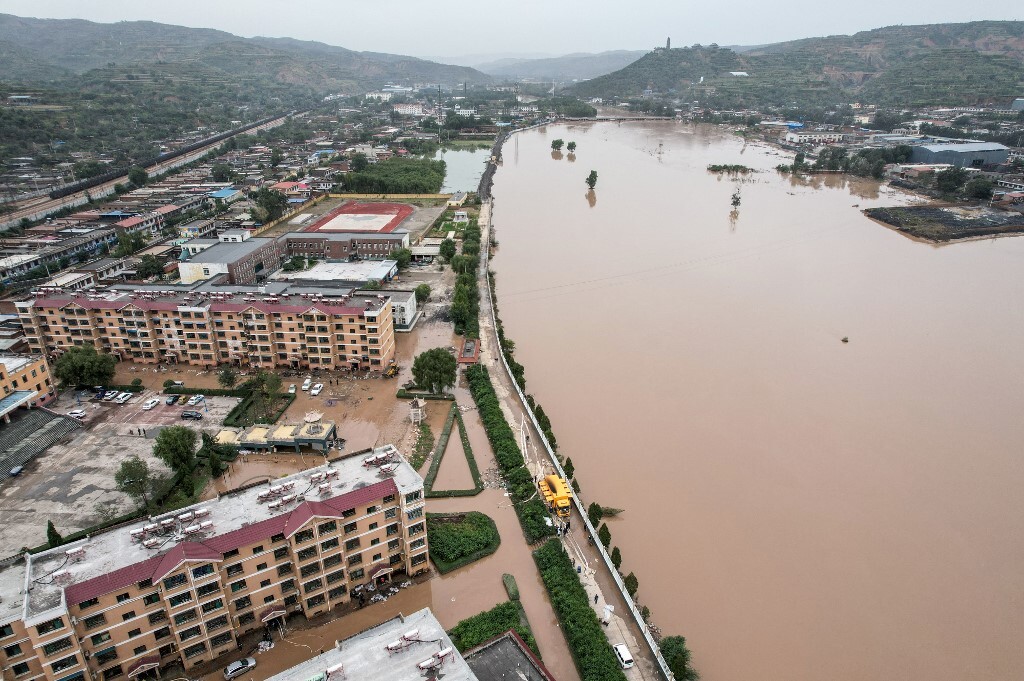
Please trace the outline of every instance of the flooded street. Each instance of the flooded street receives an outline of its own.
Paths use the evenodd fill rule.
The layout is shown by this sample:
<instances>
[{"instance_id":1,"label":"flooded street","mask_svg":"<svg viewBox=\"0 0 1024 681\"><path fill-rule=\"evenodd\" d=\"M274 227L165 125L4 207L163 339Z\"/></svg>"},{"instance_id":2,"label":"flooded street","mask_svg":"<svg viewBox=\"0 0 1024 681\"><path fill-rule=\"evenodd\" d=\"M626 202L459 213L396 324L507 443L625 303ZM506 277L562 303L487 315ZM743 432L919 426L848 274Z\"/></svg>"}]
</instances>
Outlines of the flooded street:
<instances>
[{"instance_id":1,"label":"flooded street","mask_svg":"<svg viewBox=\"0 0 1024 681\"><path fill-rule=\"evenodd\" d=\"M780 176L772 169L789 158L720 130L673 123L553 126L512 136L494 184L498 301L505 328L527 370L528 389L550 416L562 453L573 458L584 501L627 509L608 525L623 556L623 573L636 572L640 599L666 634L685 634L705 681L921 679L1017 679L1024 669L1022 486L1024 364L1018 354L1024 331L1024 238L992 239L939 247L915 242L864 217L859 209L911 200L872 181L833 176L801 180ZM707 164L744 164L762 171L737 178L707 173ZM578 143L574 159L550 152L554 138ZM600 178L590 194L583 180L592 168Z\"/></svg>"}]
</instances>

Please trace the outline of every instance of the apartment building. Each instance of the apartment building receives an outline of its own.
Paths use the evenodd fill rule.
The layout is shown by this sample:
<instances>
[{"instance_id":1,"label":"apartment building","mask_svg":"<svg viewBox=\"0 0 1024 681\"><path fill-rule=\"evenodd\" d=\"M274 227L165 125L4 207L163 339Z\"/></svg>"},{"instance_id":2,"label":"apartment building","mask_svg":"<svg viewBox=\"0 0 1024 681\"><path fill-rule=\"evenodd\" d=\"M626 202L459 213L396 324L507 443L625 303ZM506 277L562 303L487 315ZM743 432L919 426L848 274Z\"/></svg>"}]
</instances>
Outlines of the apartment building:
<instances>
[{"instance_id":1,"label":"apartment building","mask_svg":"<svg viewBox=\"0 0 1024 681\"><path fill-rule=\"evenodd\" d=\"M366 370L383 370L395 357L394 324L390 299L384 292L353 293L349 290L307 289L302 293L265 294L254 288L236 287L166 290L149 287L135 290L109 289L99 293L45 292L32 299L16 304L32 352L53 356L74 345L90 344L123 360L147 364L178 363L203 366L230 363L245 367L279 367Z\"/></svg>"},{"instance_id":2,"label":"apartment building","mask_svg":"<svg viewBox=\"0 0 1024 681\"><path fill-rule=\"evenodd\" d=\"M0 399L19 393L24 396L15 406L26 404L33 406L45 405L56 397L56 393L45 357L40 354L29 355L9 354L0 354L0 387L3 393ZM7 405L0 401L0 410Z\"/></svg>"},{"instance_id":3,"label":"apartment building","mask_svg":"<svg viewBox=\"0 0 1024 681\"><path fill-rule=\"evenodd\" d=\"M384 585L400 574L413 575L429 568L421 476L390 445L268 483L259 483L177 511L117 527L41 553L16 557L0 563L0 668L6 681L82 681L155 676L159 668L179 659L189 669L236 649L237 636L294 615L312 617L349 602L353 592L368 584ZM364 454L394 460L394 468L364 465Z\"/></svg>"}]
</instances>

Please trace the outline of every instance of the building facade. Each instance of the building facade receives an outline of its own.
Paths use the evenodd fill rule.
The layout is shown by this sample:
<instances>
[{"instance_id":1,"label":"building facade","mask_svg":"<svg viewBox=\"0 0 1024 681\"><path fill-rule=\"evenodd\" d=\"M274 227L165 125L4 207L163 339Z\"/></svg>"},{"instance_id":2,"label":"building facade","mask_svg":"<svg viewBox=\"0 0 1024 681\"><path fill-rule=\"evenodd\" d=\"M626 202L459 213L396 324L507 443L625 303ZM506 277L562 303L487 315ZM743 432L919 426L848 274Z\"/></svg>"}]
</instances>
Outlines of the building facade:
<instances>
[{"instance_id":1,"label":"building facade","mask_svg":"<svg viewBox=\"0 0 1024 681\"><path fill-rule=\"evenodd\" d=\"M363 456L335 462L269 483L250 486L178 511L118 527L53 549L3 562L0 569L0 665L4 679L22 681L105 681L155 675L158 668L179 660L189 669L237 649L237 636L298 613L310 618L349 602L354 591L368 584L387 584L395 574L413 575L428 568L422 479L389 445L371 454L393 456L398 468L385 475L382 468L363 466Z\"/></svg>"},{"instance_id":2,"label":"building facade","mask_svg":"<svg viewBox=\"0 0 1024 681\"><path fill-rule=\"evenodd\" d=\"M55 357L73 345L90 344L123 360L147 364L179 363L202 366L230 363L245 367L279 367L367 370L383 370L395 357L394 322L389 296L372 292L332 297L315 294L283 294L276 296L253 293L130 291L109 290L101 294L50 293L16 304L30 348L35 352Z\"/></svg>"},{"instance_id":3,"label":"building facade","mask_svg":"<svg viewBox=\"0 0 1024 681\"><path fill-rule=\"evenodd\" d=\"M26 403L32 406L42 406L52 401L56 396L56 391L50 373L46 358L40 354L25 355L15 354L0 354L0 386L3 392L2 398L17 392L32 391L37 394Z\"/></svg>"},{"instance_id":4,"label":"building facade","mask_svg":"<svg viewBox=\"0 0 1024 681\"><path fill-rule=\"evenodd\" d=\"M274 239L262 238L245 238L239 236L237 241L227 241L222 239L217 243L199 252L189 260L179 263L178 267L181 281L186 284L226 273L230 284L253 284L265 278L280 266L281 252L278 242ZM240 232L244 234L249 234L241 230L233 230L232 233Z\"/></svg>"},{"instance_id":5,"label":"building facade","mask_svg":"<svg viewBox=\"0 0 1024 681\"><path fill-rule=\"evenodd\" d=\"M409 235L406 231L397 230L390 233L358 232L298 232L286 234L279 238L286 256L298 255L328 260L348 260L357 257L363 259L387 259L394 250L409 247Z\"/></svg>"}]
</instances>

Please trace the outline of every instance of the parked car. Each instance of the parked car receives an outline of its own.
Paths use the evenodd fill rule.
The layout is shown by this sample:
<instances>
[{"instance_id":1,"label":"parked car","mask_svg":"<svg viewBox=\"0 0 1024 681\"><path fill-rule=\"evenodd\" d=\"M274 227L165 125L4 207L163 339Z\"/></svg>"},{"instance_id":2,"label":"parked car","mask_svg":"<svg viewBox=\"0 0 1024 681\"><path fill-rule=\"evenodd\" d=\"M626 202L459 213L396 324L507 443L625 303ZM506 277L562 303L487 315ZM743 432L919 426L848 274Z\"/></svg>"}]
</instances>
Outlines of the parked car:
<instances>
[{"instance_id":1,"label":"parked car","mask_svg":"<svg viewBox=\"0 0 1024 681\"><path fill-rule=\"evenodd\" d=\"M110 401L118 396L118 391L114 390L112 391L108 391L103 395L102 399L105 401Z\"/></svg>"},{"instance_id":2,"label":"parked car","mask_svg":"<svg viewBox=\"0 0 1024 681\"><path fill-rule=\"evenodd\" d=\"M23 466L17 466L12 468L9 473L9 477L16 477L24 471Z\"/></svg>"},{"instance_id":3,"label":"parked car","mask_svg":"<svg viewBox=\"0 0 1024 681\"><path fill-rule=\"evenodd\" d=\"M152 409L158 405L160 401L156 398L152 398L143 403L142 409L147 411Z\"/></svg>"},{"instance_id":4,"label":"parked car","mask_svg":"<svg viewBox=\"0 0 1024 681\"><path fill-rule=\"evenodd\" d=\"M308 391L310 388L312 384L312 379L311 377L307 377L302 384L301 389L303 391Z\"/></svg>"},{"instance_id":5,"label":"parked car","mask_svg":"<svg viewBox=\"0 0 1024 681\"><path fill-rule=\"evenodd\" d=\"M224 678L229 681L250 671L256 667L256 660L253 658L246 658L232 663L227 666L224 671Z\"/></svg>"},{"instance_id":6,"label":"parked car","mask_svg":"<svg viewBox=\"0 0 1024 681\"><path fill-rule=\"evenodd\" d=\"M289 385L288 390L288 394L295 394L297 389L297 385L293 383Z\"/></svg>"},{"instance_id":7,"label":"parked car","mask_svg":"<svg viewBox=\"0 0 1024 681\"><path fill-rule=\"evenodd\" d=\"M201 394L197 394L189 398L186 403L189 406L195 406L201 403L205 398L205 396Z\"/></svg>"},{"instance_id":8,"label":"parked car","mask_svg":"<svg viewBox=\"0 0 1024 681\"><path fill-rule=\"evenodd\" d=\"M78 409L68 412L67 416L77 419L84 419L86 416L86 411L79 409Z\"/></svg>"},{"instance_id":9,"label":"parked car","mask_svg":"<svg viewBox=\"0 0 1024 681\"><path fill-rule=\"evenodd\" d=\"M317 383L312 387L310 391L310 395L315 396L320 394L324 388L323 384Z\"/></svg>"},{"instance_id":10,"label":"parked car","mask_svg":"<svg viewBox=\"0 0 1024 681\"><path fill-rule=\"evenodd\" d=\"M184 420L202 420L203 416L201 412L191 410L187 410L182 412L181 417Z\"/></svg>"},{"instance_id":11,"label":"parked car","mask_svg":"<svg viewBox=\"0 0 1024 681\"><path fill-rule=\"evenodd\" d=\"M176 387L184 387L185 385L184 381L177 380L173 381L172 380L172 385Z\"/></svg>"},{"instance_id":12,"label":"parked car","mask_svg":"<svg viewBox=\"0 0 1024 681\"><path fill-rule=\"evenodd\" d=\"M634 666L634 660L626 645L621 643L614 646L614 651L622 669L628 669Z\"/></svg>"},{"instance_id":13,"label":"parked car","mask_svg":"<svg viewBox=\"0 0 1024 681\"><path fill-rule=\"evenodd\" d=\"M165 401L166 405L174 405L178 403L180 396L175 394L167 397Z\"/></svg>"},{"instance_id":14,"label":"parked car","mask_svg":"<svg viewBox=\"0 0 1024 681\"><path fill-rule=\"evenodd\" d=\"M125 404L133 397L133 393L129 392L121 392L113 401L118 404Z\"/></svg>"},{"instance_id":15,"label":"parked car","mask_svg":"<svg viewBox=\"0 0 1024 681\"><path fill-rule=\"evenodd\" d=\"M93 399L98 400L102 400L105 394L105 390L100 390L95 393Z\"/></svg>"}]
</instances>

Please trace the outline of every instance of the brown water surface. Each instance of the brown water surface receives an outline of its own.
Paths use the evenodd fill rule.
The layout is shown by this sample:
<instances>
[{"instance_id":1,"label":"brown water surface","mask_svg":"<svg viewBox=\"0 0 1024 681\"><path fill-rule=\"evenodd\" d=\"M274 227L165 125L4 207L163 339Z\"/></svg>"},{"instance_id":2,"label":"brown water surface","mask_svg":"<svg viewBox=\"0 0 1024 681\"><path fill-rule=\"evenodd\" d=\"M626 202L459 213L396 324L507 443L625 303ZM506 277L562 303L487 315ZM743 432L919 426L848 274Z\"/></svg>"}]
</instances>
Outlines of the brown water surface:
<instances>
[{"instance_id":1,"label":"brown water surface","mask_svg":"<svg viewBox=\"0 0 1024 681\"><path fill-rule=\"evenodd\" d=\"M1024 397L1024 305L1024 238L992 239L939 247L916 242L865 218L859 209L910 200L873 181L834 176L793 180L771 170L787 157L720 131L675 123L551 126L515 136L506 145L494 189L499 303L507 334L515 340L532 392L551 418L562 450L575 464L584 499L627 509L611 526L613 540L640 581L639 595L666 633L685 634L706 681L931 679L1004 679L1024 677L1024 502ZM762 171L740 179L709 174L710 163L742 163ZM551 158L550 139L576 140L576 163ZM583 180L592 168L600 174L595 193L589 197ZM734 211L729 198L738 189L742 204Z\"/></svg>"}]
</instances>

